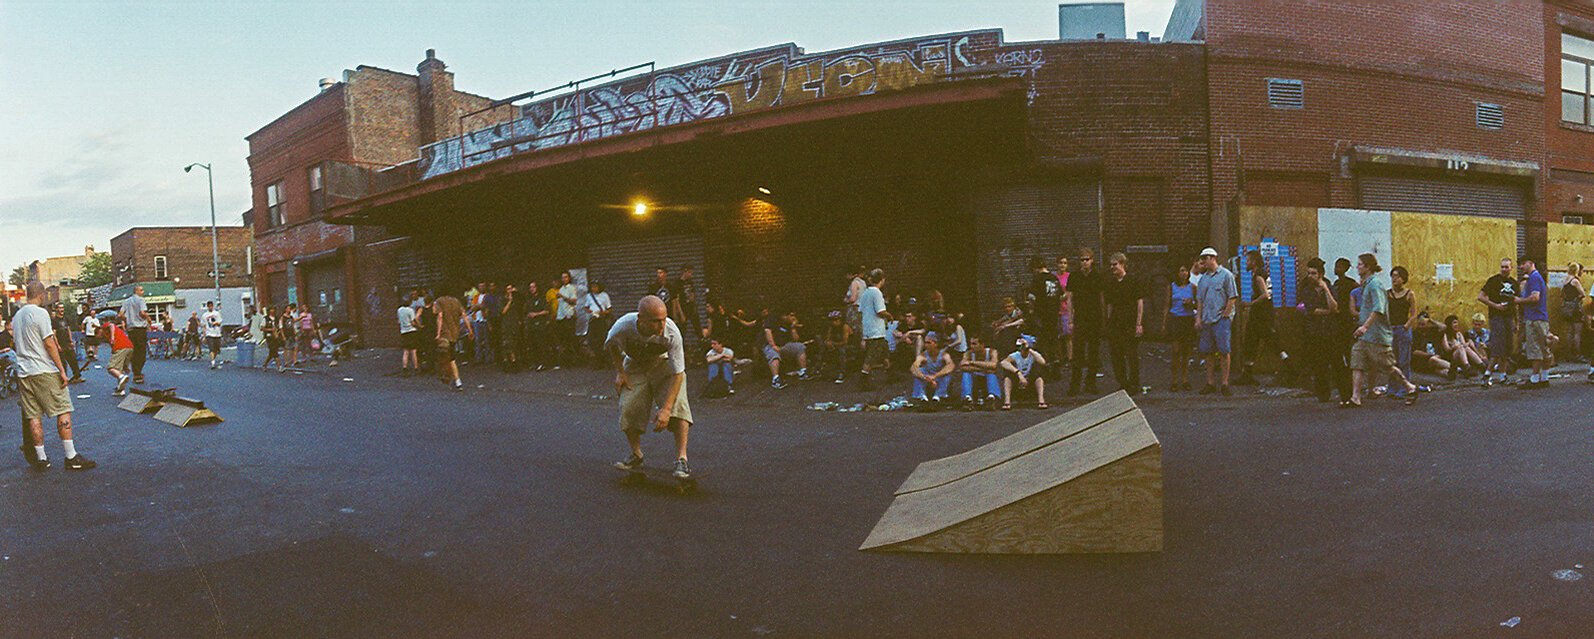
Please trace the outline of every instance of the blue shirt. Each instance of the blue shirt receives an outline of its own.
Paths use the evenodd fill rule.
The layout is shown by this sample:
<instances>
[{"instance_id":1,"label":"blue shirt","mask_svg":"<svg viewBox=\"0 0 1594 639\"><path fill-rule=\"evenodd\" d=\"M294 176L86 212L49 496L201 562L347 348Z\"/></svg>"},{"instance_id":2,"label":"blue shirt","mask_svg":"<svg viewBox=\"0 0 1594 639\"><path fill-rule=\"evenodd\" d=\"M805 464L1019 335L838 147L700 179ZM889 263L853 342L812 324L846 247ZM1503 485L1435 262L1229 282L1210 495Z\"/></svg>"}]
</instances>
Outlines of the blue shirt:
<instances>
[{"instance_id":1,"label":"blue shirt","mask_svg":"<svg viewBox=\"0 0 1594 639\"><path fill-rule=\"evenodd\" d=\"M1536 292L1539 296L1538 301L1523 306L1523 318L1532 321L1548 321L1548 296L1546 284L1540 272L1536 269L1527 276L1527 282L1522 295L1524 297L1530 297Z\"/></svg>"},{"instance_id":2,"label":"blue shirt","mask_svg":"<svg viewBox=\"0 0 1594 639\"><path fill-rule=\"evenodd\" d=\"M861 332L861 339L867 340L871 339L886 338L888 333L886 320L879 316L880 312L887 310L883 294L878 287L870 286L861 294L858 304L861 316L860 326Z\"/></svg>"},{"instance_id":3,"label":"blue shirt","mask_svg":"<svg viewBox=\"0 0 1594 639\"><path fill-rule=\"evenodd\" d=\"M1368 278L1361 289L1361 303L1359 309L1359 322L1368 326L1368 331L1359 338L1363 341L1386 346L1392 345L1393 333L1388 320L1387 293L1387 286L1379 275L1373 275ZM1368 325L1368 319L1374 313L1378 313L1378 318Z\"/></svg>"},{"instance_id":4,"label":"blue shirt","mask_svg":"<svg viewBox=\"0 0 1594 639\"><path fill-rule=\"evenodd\" d=\"M1171 282L1171 304L1169 311L1171 315L1179 317L1192 317L1194 313L1194 307L1195 285L1191 284L1181 285Z\"/></svg>"}]
</instances>

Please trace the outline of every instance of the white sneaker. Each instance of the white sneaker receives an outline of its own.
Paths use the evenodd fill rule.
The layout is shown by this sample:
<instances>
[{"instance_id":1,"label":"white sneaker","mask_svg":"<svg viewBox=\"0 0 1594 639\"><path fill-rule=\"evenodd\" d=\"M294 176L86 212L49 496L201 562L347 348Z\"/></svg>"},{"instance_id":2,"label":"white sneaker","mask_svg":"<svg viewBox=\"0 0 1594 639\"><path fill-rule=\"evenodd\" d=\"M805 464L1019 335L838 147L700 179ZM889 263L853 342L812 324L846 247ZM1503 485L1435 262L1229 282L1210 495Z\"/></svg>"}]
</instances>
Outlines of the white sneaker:
<instances>
[{"instance_id":1,"label":"white sneaker","mask_svg":"<svg viewBox=\"0 0 1594 639\"><path fill-rule=\"evenodd\" d=\"M114 394L117 396L125 395L127 386L131 376L125 374L118 378Z\"/></svg>"},{"instance_id":2,"label":"white sneaker","mask_svg":"<svg viewBox=\"0 0 1594 639\"><path fill-rule=\"evenodd\" d=\"M686 458L678 458L674 463L674 468L671 476L677 479L688 479L691 475L690 469Z\"/></svg>"}]
</instances>

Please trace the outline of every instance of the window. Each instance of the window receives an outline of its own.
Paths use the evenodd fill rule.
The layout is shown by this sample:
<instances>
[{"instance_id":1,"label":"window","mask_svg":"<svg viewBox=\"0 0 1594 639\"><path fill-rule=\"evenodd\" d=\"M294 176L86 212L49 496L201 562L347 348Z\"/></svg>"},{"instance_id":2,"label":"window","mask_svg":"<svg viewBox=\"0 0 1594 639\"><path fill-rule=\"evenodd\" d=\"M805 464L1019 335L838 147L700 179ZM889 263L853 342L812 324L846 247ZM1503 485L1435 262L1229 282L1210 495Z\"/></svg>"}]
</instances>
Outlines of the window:
<instances>
[{"instance_id":1,"label":"window","mask_svg":"<svg viewBox=\"0 0 1594 639\"><path fill-rule=\"evenodd\" d=\"M269 228L283 225L283 212L282 182L280 180L267 186L266 191L266 197L268 206L267 227Z\"/></svg>"},{"instance_id":2,"label":"window","mask_svg":"<svg viewBox=\"0 0 1594 639\"><path fill-rule=\"evenodd\" d=\"M1504 116L1503 107L1497 104L1477 103L1475 107L1475 120L1477 127L1494 130L1502 129L1504 125Z\"/></svg>"},{"instance_id":3,"label":"window","mask_svg":"<svg viewBox=\"0 0 1594 639\"><path fill-rule=\"evenodd\" d=\"M325 191L323 179L323 165L316 165L309 168L308 172L309 194L310 209L313 214L320 214L325 208L326 204Z\"/></svg>"},{"instance_id":4,"label":"window","mask_svg":"<svg viewBox=\"0 0 1594 639\"><path fill-rule=\"evenodd\" d=\"M1590 69L1594 64L1594 40L1563 33L1562 38L1561 83L1562 110L1561 121L1579 124L1594 124L1590 117L1590 92L1591 86Z\"/></svg>"},{"instance_id":5,"label":"window","mask_svg":"<svg viewBox=\"0 0 1594 639\"><path fill-rule=\"evenodd\" d=\"M1304 108L1304 86L1302 81L1297 79L1288 79L1268 78L1267 84L1269 106L1276 108L1286 108L1299 109Z\"/></svg>"},{"instance_id":6,"label":"window","mask_svg":"<svg viewBox=\"0 0 1594 639\"><path fill-rule=\"evenodd\" d=\"M1562 223L1569 224L1584 224L1584 218L1582 215L1572 214L1562 214Z\"/></svg>"},{"instance_id":7,"label":"window","mask_svg":"<svg viewBox=\"0 0 1594 639\"><path fill-rule=\"evenodd\" d=\"M154 257L154 278L157 280L166 280L168 277L167 256L159 255Z\"/></svg>"},{"instance_id":8,"label":"window","mask_svg":"<svg viewBox=\"0 0 1594 639\"><path fill-rule=\"evenodd\" d=\"M254 273L253 262L254 258L252 245L246 245L246 274L252 276Z\"/></svg>"}]
</instances>

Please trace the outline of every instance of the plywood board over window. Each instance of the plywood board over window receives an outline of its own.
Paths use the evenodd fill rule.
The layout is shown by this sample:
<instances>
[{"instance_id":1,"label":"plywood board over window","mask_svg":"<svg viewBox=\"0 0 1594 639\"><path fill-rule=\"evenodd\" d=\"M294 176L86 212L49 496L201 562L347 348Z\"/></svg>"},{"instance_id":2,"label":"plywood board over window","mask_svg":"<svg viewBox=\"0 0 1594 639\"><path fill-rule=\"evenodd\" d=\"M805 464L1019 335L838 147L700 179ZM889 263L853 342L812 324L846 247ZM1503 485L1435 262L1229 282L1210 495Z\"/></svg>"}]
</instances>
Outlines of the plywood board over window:
<instances>
[{"instance_id":1,"label":"plywood board over window","mask_svg":"<svg viewBox=\"0 0 1594 639\"><path fill-rule=\"evenodd\" d=\"M1239 245L1257 245L1265 238L1270 238L1282 245L1296 247L1298 256L1303 258L1302 263L1318 253L1318 208L1261 206L1245 206L1240 209L1239 224L1240 228Z\"/></svg>"},{"instance_id":2,"label":"plywood board over window","mask_svg":"<svg viewBox=\"0 0 1594 639\"><path fill-rule=\"evenodd\" d=\"M1554 223L1548 223L1547 228L1547 245L1545 270L1565 272L1570 262L1576 262L1584 268L1585 272L1580 280L1585 292L1590 288L1591 277L1586 271L1594 266L1594 225ZM1552 331L1566 335L1565 323L1559 311L1563 300L1560 289L1551 290L1550 308L1552 319ZM1586 315L1589 311L1588 300L1584 299L1583 310Z\"/></svg>"},{"instance_id":3,"label":"plywood board over window","mask_svg":"<svg viewBox=\"0 0 1594 639\"><path fill-rule=\"evenodd\" d=\"M1488 279L1498 272L1499 258L1513 256L1517 247L1516 221L1474 216L1407 213L1390 213L1392 240L1392 261L1384 264L1386 271L1396 265L1404 266L1410 272L1412 288L1418 297L1416 312L1427 308L1432 319L1442 322L1447 315L1454 314L1462 319L1484 309L1476 300L1479 291ZM1439 277L1446 268L1447 264L1452 278L1446 279Z\"/></svg>"}]
</instances>

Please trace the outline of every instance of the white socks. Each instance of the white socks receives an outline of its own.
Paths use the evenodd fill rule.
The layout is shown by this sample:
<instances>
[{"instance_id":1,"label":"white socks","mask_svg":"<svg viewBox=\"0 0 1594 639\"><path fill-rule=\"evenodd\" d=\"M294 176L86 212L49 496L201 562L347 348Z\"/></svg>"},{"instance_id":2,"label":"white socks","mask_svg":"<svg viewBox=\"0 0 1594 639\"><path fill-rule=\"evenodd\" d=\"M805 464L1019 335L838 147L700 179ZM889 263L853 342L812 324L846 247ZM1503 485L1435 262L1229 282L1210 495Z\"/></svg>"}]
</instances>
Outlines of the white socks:
<instances>
[{"instance_id":1,"label":"white socks","mask_svg":"<svg viewBox=\"0 0 1594 639\"><path fill-rule=\"evenodd\" d=\"M35 458L40 461L46 460L47 458L44 446L40 445L34 447L35 454Z\"/></svg>"},{"instance_id":2,"label":"white socks","mask_svg":"<svg viewBox=\"0 0 1594 639\"><path fill-rule=\"evenodd\" d=\"M65 459L71 459L77 456L73 440L67 439L62 441L64 450Z\"/></svg>"}]
</instances>

